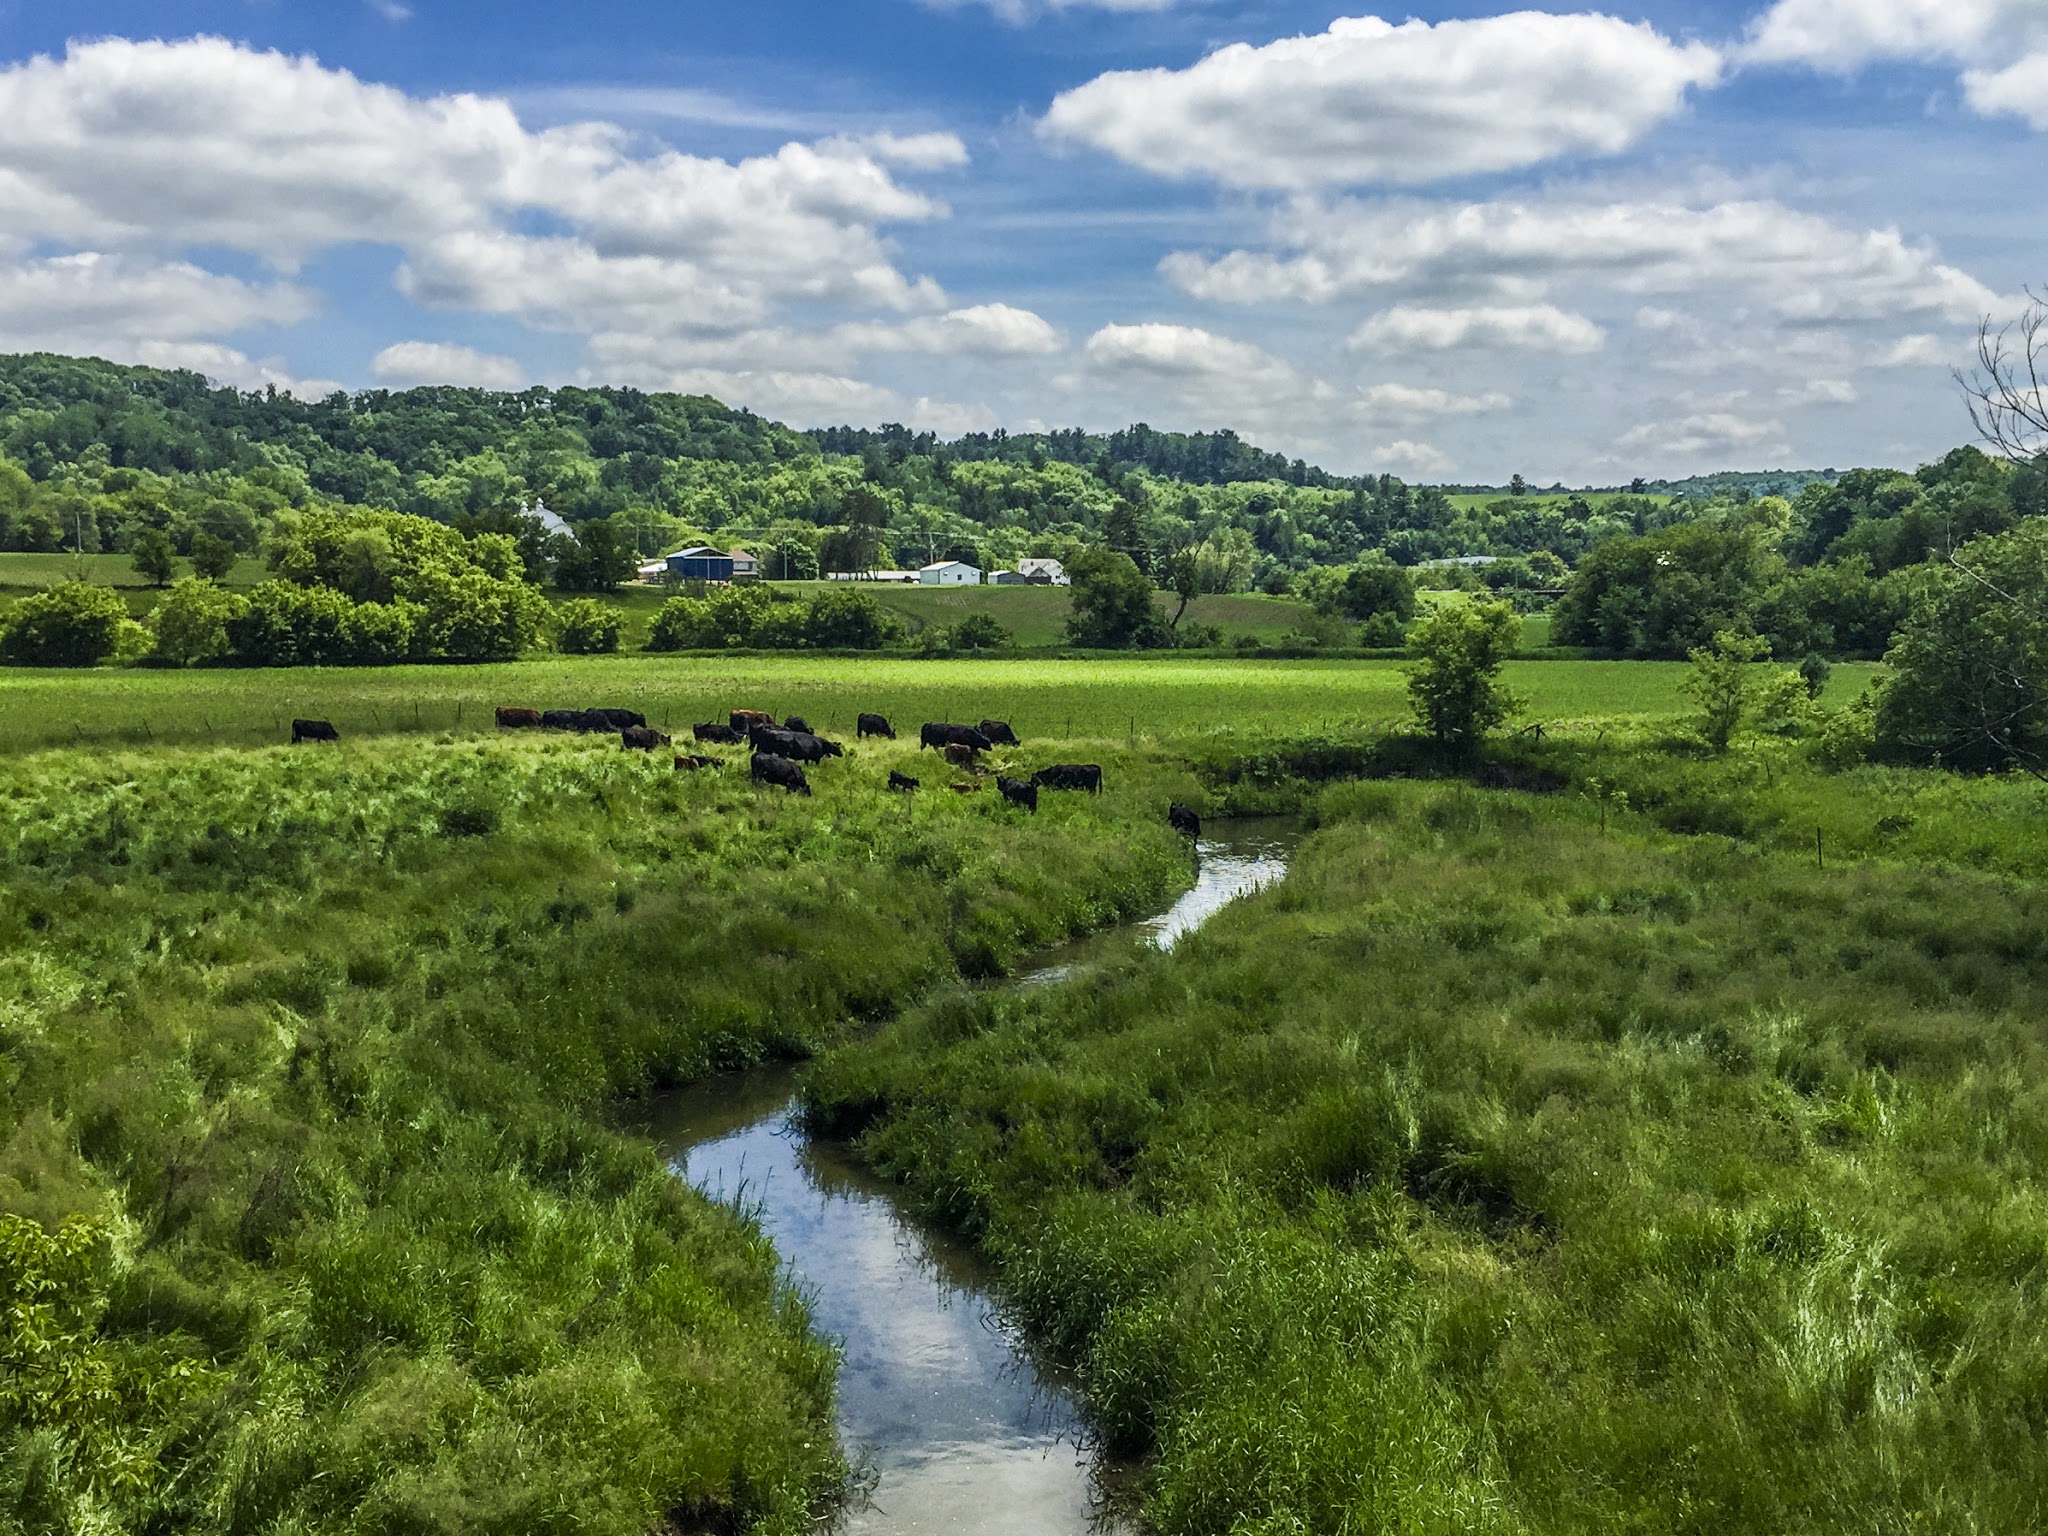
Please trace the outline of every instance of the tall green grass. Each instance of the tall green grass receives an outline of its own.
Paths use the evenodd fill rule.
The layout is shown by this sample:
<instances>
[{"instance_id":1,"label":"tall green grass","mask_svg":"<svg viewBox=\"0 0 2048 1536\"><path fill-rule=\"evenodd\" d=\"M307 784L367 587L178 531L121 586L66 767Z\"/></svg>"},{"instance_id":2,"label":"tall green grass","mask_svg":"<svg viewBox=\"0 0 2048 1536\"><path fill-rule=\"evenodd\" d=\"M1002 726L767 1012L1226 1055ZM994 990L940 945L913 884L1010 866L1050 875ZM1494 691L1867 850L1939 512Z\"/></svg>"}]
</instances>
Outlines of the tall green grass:
<instances>
[{"instance_id":1,"label":"tall green grass","mask_svg":"<svg viewBox=\"0 0 2048 1536\"><path fill-rule=\"evenodd\" d=\"M816 769L811 802L751 788L741 767L682 774L609 738L359 742L338 749L44 755L0 765L0 1354L0 1529L15 1531L595 1532L806 1529L843 1474L830 1418L835 1360L745 1215L702 1199L601 1121L616 1096L840 1039L960 971L999 971L1026 948L1151 907L1187 878L1186 850L1159 819L1166 785L1132 762L1102 798L1060 796L1027 819L992 795L888 796L880 779L913 749L882 748Z\"/></svg>"},{"instance_id":2,"label":"tall green grass","mask_svg":"<svg viewBox=\"0 0 2048 1536\"><path fill-rule=\"evenodd\" d=\"M1231 910L1168 955L1133 957L1092 980L1026 996L950 995L811 1069L808 1113L992 1255L1015 1313L1050 1351L1080 1366L1099 1429L1112 1445L1151 1453L1147 1513L1161 1532L2033 1532L2048 1518L2048 1064L2037 1003L2048 983L2048 910L2037 882L1867 856L1828 865L1721 836L1677 837L1589 802L1392 781L1331 787L1290 881Z\"/></svg>"}]
</instances>

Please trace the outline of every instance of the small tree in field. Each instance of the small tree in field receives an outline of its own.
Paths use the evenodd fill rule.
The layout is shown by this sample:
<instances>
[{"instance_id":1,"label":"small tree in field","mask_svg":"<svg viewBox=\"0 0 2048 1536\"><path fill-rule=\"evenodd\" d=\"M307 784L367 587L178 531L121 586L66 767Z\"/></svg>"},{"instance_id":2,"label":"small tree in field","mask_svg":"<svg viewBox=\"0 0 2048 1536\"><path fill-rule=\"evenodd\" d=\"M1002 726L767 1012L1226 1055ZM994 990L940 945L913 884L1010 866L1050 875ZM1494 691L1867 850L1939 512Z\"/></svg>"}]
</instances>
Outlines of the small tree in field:
<instances>
[{"instance_id":1,"label":"small tree in field","mask_svg":"<svg viewBox=\"0 0 2048 1536\"><path fill-rule=\"evenodd\" d=\"M80 583L63 583L21 599L0 625L0 660L12 665L90 667L114 655L130 632L137 630L122 599L110 588Z\"/></svg>"},{"instance_id":2,"label":"small tree in field","mask_svg":"<svg viewBox=\"0 0 2048 1536\"><path fill-rule=\"evenodd\" d=\"M557 649L564 654L609 654L617 651L620 637L620 618L616 610L594 598L579 598L562 604L556 614L558 626Z\"/></svg>"},{"instance_id":3,"label":"small tree in field","mask_svg":"<svg viewBox=\"0 0 2048 1536\"><path fill-rule=\"evenodd\" d=\"M1407 672L1411 704L1418 724L1442 746L1468 753L1520 707L1520 700L1501 682L1500 671L1520 633L1520 621L1508 604L1493 602L1446 602L1437 605L1411 629L1409 640L1418 663Z\"/></svg>"},{"instance_id":4,"label":"small tree in field","mask_svg":"<svg viewBox=\"0 0 2048 1536\"><path fill-rule=\"evenodd\" d=\"M971 613L960 620L950 631L950 644L957 650L975 651L1005 647L1011 643L1011 635L999 621L988 613Z\"/></svg>"},{"instance_id":5,"label":"small tree in field","mask_svg":"<svg viewBox=\"0 0 2048 1536\"><path fill-rule=\"evenodd\" d=\"M1715 635L1712 646L1691 650L1692 670L1680 687L1696 707L1695 727L1704 744L1715 753L1727 751L1748 710L1753 664L1768 656L1769 644L1760 638L1723 630Z\"/></svg>"},{"instance_id":6,"label":"small tree in field","mask_svg":"<svg viewBox=\"0 0 2048 1536\"><path fill-rule=\"evenodd\" d=\"M168 585L174 573L174 550L168 535L160 529L146 529L135 538L131 550L134 569L154 586L160 588Z\"/></svg>"},{"instance_id":7,"label":"small tree in field","mask_svg":"<svg viewBox=\"0 0 2048 1536\"><path fill-rule=\"evenodd\" d=\"M238 552L231 542L204 531L194 534L191 544L191 561L196 575L211 582L222 582L231 573L238 559Z\"/></svg>"}]
</instances>

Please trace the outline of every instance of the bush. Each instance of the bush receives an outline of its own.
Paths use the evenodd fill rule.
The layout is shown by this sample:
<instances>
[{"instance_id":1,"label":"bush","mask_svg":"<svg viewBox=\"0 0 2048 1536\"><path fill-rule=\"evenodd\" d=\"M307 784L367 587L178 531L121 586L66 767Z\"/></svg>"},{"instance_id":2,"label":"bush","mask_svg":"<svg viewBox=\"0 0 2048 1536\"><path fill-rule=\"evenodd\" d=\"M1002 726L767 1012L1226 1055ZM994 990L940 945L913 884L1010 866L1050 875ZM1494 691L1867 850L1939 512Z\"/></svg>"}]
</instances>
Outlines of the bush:
<instances>
[{"instance_id":1,"label":"bush","mask_svg":"<svg viewBox=\"0 0 2048 1536\"><path fill-rule=\"evenodd\" d=\"M82 667L94 666L115 655L131 632L137 629L121 597L110 588L69 581L22 599L7 618L0 636L0 658L13 665Z\"/></svg>"},{"instance_id":2,"label":"bush","mask_svg":"<svg viewBox=\"0 0 2048 1536\"><path fill-rule=\"evenodd\" d=\"M134 540L131 550L134 569L154 586L161 588L170 582L174 569L174 550L169 536L162 529L150 528L142 531Z\"/></svg>"},{"instance_id":3,"label":"bush","mask_svg":"<svg viewBox=\"0 0 2048 1536\"><path fill-rule=\"evenodd\" d=\"M352 617L355 606L343 593L323 586L305 587L273 579L254 588L241 611L227 621L226 629L235 658L245 665L275 667L348 664L353 653Z\"/></svg>"},{"instance_id":4,"label":"bush","mask_svg":"<svg viewBox=\"0 0 2048 1536\"><path fill-rule=\"evenodd\" d=\"M1520 702L1499 680L1499 672L1520 633L1520 621L1508 605L1499 603L1457 601L1440 603L1415 625L1410 639L1419 663L1407 673L1411 703L1418 723L1443 746L1468 752L1519 708Z\"/></svg>"},{"instance_id":5,"label":"bush","mask_svg":"<svg viewBox=\"0 0 2048 1536\"><path fill-rule=\"evenodd\" d=\"M557 634L556 647L561 653L579 655L608 654L618 651L620 635L620 619L616 610L594 598L580 598L561 605L556 611Z\"/></svg>"},{"instance_id":6,"label":"bush","mask_svg":"<svg viewBox=\"0 0 2048 1536\"><path fill-rule=\"evenodd\" d=\"M1692 669L1680 688L1696 705L1695 730L1710 751L1726 752L1748 709L1753 664L1768 654L1768 643L1758 638L1724 631L1715 635L1712 646L1695 649L1691 654Z\"/></svg>"},{"instance_id":7,"label":"bush","mask_svg":"<svg viewBox=\"0 0 2048 1536\"><path fill-rule=\"evenodd\" d=\"M190 547L190 556L194 571L198 576L211 581L222 581L231 573L238 558L238 552L233 544L227 540L202 530L193 536Z\"/></svg>"},{"instance_id":8,"label":"bush","mask_svg":"<svg viewBox=\"0 0 2048 1536\"><path fill-rule=\"evenodd\" d=\"M1390 611L1375 614L1365 620L1359 633L1359 644L1365 648L1384 649L1399 649L1406 642L1406 627L1400 617Z\"/></svg>"},{"instance_id":9,"label":"bush","mask_svg":"<svg viewBox=\"0 0 2048 1536\"><path fill-rule=\"evenodd\" d=\"M802 627L803 636L811 645L823 648L878 649L898 632L897 620L866 592L847 588L822 592L810 602Z\"/></svg>"},{"instance_id":10,"label":"bush","mask_svg":"<svg viewBox=\"0 0 2048 1536\"><path fill-rule=\"evenodd\" d=\"M967 616L951 627L948 638L953 649L971 651L1007 647L1013 641L1010 632L990 614L975 613Z\"/></svg>"},{"instance_id":11,"label":"bush","mask_svg":"<svg viewBox=\"0 0 2048 1536\"><path fill-rule=\"evenodd\" d=\"M176 582L151 615L148 624L155 638L150 655L173 666L192 666L223 658L230 653L229 624L247 608L247 601L200 579L188 577Z\"/></svg>"}]
</instances>

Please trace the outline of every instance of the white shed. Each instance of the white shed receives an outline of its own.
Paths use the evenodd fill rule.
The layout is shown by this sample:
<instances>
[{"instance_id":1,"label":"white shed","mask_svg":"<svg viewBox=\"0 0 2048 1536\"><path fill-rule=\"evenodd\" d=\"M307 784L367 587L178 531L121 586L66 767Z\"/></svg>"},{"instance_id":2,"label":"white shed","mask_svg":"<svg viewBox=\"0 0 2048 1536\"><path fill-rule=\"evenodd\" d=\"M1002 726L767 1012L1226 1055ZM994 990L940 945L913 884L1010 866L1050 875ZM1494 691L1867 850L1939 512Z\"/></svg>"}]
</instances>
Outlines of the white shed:
<instances>
[{"instance_id":1,"label":"white shed","mask_svg":"<svg viewBox=\"0 0 2048 1536\"><path fill-rule=\"evenodd\" d=\"M978 567L956 560L934 562L921 568L918 575L921 584L941 586L950 585L980 585L982 573Z\"/></svg>"}]
</instances>

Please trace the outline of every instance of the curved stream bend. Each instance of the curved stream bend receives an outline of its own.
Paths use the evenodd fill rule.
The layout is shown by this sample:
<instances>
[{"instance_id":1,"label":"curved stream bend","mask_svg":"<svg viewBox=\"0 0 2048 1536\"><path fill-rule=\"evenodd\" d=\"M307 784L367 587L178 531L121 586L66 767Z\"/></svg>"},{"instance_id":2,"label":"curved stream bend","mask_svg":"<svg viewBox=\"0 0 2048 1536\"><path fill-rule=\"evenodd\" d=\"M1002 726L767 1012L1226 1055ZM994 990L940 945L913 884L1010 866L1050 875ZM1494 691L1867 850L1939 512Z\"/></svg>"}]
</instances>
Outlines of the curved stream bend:
<instances>
[{"instance_id":1,"label":"curved stream bend","mask_svg":"<svg viewBox=\"0 0 2048 1536\"><path fill-rule=\"evenodd\" d=\"M1079 1408L1068 1386L1037 1367L989 1298L986 1270L967 1248L917 1224L894 1203L892 1188L858 1167L839 1146L807 1141L795 1125L794 1068L776 1067L708 1082L662 1100L643 1121L679 1174L715 1196L739 1198L752 1208L812 1303L815 1326L845 1342L839 1389L839 1428L850 1455L863 1458L876 1477L871 1500L846 1514L842 1530L865 1535L1000 1532L1039 1536L1127 1532L1104 1494L1104 1470L1084 1448ZM1137 937L1167 949L1239 896L1279 880L1301 831L1294 822L1269 819L1217 824L1199 844L1198 883L1164 914L1040 956L1011 986L1055 985Z\"/></svg>"}]
</instances>

